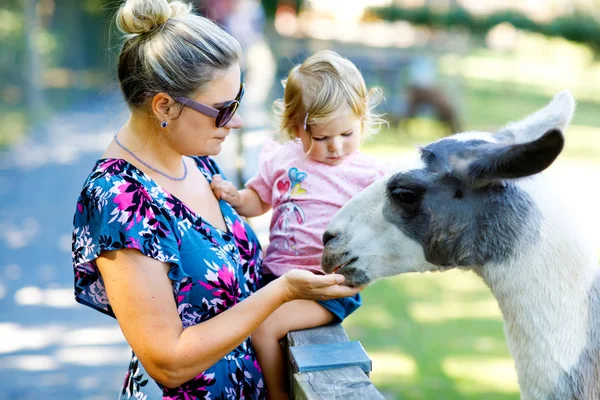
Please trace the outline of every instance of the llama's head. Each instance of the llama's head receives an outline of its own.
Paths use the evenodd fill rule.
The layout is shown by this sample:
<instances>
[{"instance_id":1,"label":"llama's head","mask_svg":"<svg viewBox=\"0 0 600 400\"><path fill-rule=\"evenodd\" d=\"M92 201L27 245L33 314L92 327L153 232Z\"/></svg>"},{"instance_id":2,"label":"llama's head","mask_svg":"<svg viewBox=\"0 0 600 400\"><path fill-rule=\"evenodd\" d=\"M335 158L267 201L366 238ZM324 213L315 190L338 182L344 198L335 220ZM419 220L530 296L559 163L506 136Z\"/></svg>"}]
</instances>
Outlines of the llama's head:
<instances>
[{"instance_id":1,"label":"llama's head","mask_svg":"<svg viewBox=\"0 0 600 400\"><path fill-rule=\"evenodd\" d=\"M560 92L547 106L519 122L509 124L497 133L465 132L441 139L421 148L415 164L373 184L345 205L334 217L324 235L325 249L322 262L325 272L339 271L350 285L363 285L382 277L403 273L441 270L455 267L464 268L476 268L491 263L500 263L514 254L517 244L530 238L541 218L536 205L528 192L523 178L536 179L535 175L551 165L563 148L563 131L573 115L575 104L570 92Z\"/></svg>"}]
</instances>

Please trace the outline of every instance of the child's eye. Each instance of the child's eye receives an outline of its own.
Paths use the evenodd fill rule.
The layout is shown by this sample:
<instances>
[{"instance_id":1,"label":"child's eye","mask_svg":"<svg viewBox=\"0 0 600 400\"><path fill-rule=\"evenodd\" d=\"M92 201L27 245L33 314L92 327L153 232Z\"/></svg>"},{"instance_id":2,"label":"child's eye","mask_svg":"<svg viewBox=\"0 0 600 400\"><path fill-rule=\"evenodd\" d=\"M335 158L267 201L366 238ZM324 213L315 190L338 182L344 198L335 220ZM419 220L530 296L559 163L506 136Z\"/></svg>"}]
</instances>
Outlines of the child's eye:
<instances>
[{"instance_id":1,"label":"child's eye","mask_svg":"<svg viewBox=\"0 0 600 400\"><path fill-rule=\"evenodd\" d=\"M354 132L352 131L350 132L341 134L341 136L346 137L352 136Z\"/></svg>"},{"instance_id":2,"label":"child's eye","mask_svg":"<svg viewBox=\"0 0 600 400\"><path fill-rule=\"evenodd\" d=\"M313 135L312 139L316 141L323 141L327 139L326 137L314 137Z\"/></svg>"}]
</instances>

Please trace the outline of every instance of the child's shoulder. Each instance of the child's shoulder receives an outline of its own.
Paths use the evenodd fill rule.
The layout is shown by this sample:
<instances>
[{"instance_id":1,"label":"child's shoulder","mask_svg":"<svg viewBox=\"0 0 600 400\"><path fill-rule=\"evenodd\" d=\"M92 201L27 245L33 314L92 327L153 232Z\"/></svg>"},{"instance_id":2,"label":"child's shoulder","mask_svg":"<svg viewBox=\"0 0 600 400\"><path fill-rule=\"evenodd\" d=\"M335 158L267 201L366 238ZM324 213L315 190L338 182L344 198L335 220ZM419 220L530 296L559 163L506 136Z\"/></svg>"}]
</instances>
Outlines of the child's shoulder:
<instances>
[{"instance_id":1,"label":"child's shoulder","mask_svg":"<svg viewBox=\"0 0 600 400\"><path fill-rule=\"evenodd\" d=\"M361 152L357 152L351 159L352 164L357 167L371 169L382 169L385 165L384 163L372 156L365 154Z\"/></svg>"},{"instance_id":2,"label":"child's shoulder","mask_svg":"<svg viewBox=\"0 0 600 400\"><path fill-rule=\"evenodd\" d=\"M278 142L272 139L266 139L263 144L261 152L261 159L266 160L279 159L288 160L292 159L298 156L302 156L301 146L298 142L294 141Z\"/></svg>"}]
</instances>

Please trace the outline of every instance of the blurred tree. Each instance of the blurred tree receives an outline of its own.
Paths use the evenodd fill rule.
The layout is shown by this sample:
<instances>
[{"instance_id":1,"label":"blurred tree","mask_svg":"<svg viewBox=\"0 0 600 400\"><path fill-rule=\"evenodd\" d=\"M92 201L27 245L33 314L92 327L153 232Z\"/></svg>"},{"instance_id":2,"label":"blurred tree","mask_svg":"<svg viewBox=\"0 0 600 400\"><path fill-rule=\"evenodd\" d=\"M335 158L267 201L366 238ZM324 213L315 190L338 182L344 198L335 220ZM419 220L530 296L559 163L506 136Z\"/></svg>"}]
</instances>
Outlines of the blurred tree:
<instances>
[{"instance_id":1,"label":"blurred tree","mask_svg":"<svg viewBox=\"0 0 600 400\"><path fill-rule=\"evenodd\" d=\"M25 54L27 51L27 44L25 40L25 16L24 11L27 7L31 12L34 8L30 1L19 0L4 0L0 6L0 47L2 50L0 53L0 83L3 88L10 84L22 88L24 79L23 69L17 66L22 66L25 59ZM31 37L30 45L33 45L33 38Z\"/></svg>"},{"instance_id":2,"label":"blurred tree","mask_svg":"<svg viewBox=\"0 0 600 400\"><path fill-rule=\"evenodd\" d=\"M279 5L284 4L291 4L294 9L299 10L303 4L303 0L261 0L265 12L266 18L273 19L276 11Z\"/></svg>"},{"instance_id":3,"label":"blurred tree","mask_svg":"<svg viewBox=\"0 0 600 400\"><path fill-rule=\"evenodd\" d=\"M519 29L539 33L550 36L556 36L587 45L594 50L596 54L600 54L600 22L585 10L576 10L572 14L560 16L548 23L537 22L522 12L511 10L504 10L491 13L485 17L472 14L467 9L460 7L454 7L445 12L440 12L433 8L426 6L415 8L393 7L370 8L368 14L390 21L403 20L417 24L446 29L458 26L467 28L474 34L484 34L500 23L509 23Z\"/></svg>"},{"instance_id":4,"label":"blurred tree","mask_svg":"<svg viewBox=\"0 0 600 400\"><path fill-rule=\"evenodd\" d=\"M41 59L36 41L38 34L39 20L37 10L37 0L24 0L24 30L26 53L26 68L23 69L24 73L24 81L26 88L26 101L28 114L33 123L37 122L43 113L44 107L42 84L42 79L43 69L41 65Z\"/></svg>"}]
</instances>

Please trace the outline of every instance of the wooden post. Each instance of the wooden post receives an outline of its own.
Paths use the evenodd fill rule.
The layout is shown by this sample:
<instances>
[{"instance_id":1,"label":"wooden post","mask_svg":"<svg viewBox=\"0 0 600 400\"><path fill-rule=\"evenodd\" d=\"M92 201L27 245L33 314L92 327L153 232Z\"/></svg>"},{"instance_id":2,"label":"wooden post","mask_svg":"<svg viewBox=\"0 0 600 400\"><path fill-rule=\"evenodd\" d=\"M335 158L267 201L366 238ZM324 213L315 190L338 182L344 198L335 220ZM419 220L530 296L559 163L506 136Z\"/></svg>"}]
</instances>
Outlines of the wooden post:
<instances>
[{"instance_id":1,"label":"wooden post","mask_svg":"<svg viewBox=\"0 0 600 400\"><path fill-rule=\"evenodd\" d=\"M290 361L289 363L291 398L297 400L330 400L334 399L347 400L369 400L373 399L384 400L383 396L372 383L367 375L359 366L355 366L307 372L294 372ZM304 346L333 343L349 342L349 338L340 324L334 324L321 327L292 332L288 333L286 346L288 346L287 354L291 357L289 348L296 346Z\"/></svg>"}]
</instances>

